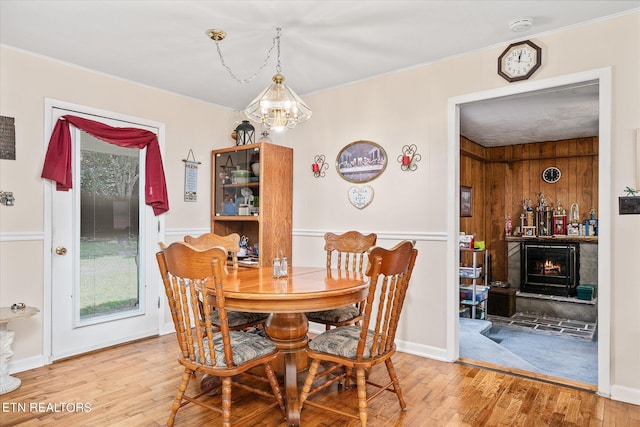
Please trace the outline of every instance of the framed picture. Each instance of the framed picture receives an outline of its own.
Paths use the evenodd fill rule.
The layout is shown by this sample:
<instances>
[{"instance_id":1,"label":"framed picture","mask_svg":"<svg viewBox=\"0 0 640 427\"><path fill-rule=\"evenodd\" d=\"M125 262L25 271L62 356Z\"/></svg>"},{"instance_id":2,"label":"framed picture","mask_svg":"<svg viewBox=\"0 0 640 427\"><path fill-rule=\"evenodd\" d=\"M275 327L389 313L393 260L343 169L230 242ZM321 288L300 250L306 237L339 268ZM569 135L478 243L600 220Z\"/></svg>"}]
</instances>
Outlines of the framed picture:
<instances>
[{"instance_id":1,"label":"framed picture","mask_svg":"<svg viewBox=\"0 0 640 427\"><path fill-rule=\"evenodd\" d=\"M378 177L385 170L387 163L387 156L385 150L375 142L360 140L349 144L342 149L338 154L336 160L336 168L339 175L344 179L350 182L359 183L363 183L368 182Z\"/></svg>"},{"instance_id":2,"label":"framed picture","mask_svg":"<svg viewBox=\"0 0 640 427\"><path fill-rule=\"evenodd\" d=\"M460 217L472 217L472 187L460 186Z\"/></svg>"}]
</instances>

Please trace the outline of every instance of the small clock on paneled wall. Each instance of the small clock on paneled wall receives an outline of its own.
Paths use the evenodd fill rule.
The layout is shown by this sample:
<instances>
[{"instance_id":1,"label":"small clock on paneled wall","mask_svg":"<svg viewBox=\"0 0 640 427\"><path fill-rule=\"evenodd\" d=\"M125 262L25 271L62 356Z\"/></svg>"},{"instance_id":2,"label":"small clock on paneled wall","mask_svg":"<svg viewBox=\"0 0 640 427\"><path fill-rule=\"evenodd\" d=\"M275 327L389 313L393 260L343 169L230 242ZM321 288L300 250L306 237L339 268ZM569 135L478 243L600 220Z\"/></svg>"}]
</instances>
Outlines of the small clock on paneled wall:
<instances>
[{"instance_id":1,"label":"small clock on paneled wall","mask_svg":"<svg viewBox=\"0 0 640 427\"><path fill-rule=\"evenodd\" d=\"M542 178L545 182L550 183L555 183L559 181L561 177L561 173L560 169L554 166L545 169L542 174Z\"/></svg>"}]
</instances>

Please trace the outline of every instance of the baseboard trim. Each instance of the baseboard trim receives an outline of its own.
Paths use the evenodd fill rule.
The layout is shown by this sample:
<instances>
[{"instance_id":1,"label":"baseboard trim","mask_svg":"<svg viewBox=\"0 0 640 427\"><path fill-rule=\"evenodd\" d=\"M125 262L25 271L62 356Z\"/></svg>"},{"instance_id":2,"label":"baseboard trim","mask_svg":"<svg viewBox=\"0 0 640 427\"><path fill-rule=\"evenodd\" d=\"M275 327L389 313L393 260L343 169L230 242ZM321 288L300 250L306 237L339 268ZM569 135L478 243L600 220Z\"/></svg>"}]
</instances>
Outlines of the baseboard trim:
<instances>
[{"instance_id":1,"label":"baseboard trim","mask_svg":"<svg viewBox=\"0 0 640 427\"><path fill-rule=\"evenodd\" d=\"M640 405L640 389L638 389L617 385L612 385L610 389L610 398L613 400L636 405Z\"/></svg>"},{"instance_id":2,"label":"baseboard trim","mask_svg":"<svg viewBox=\"0 0 640 427\"><path fill-rule=\"evenodd\" d=\"M396 340L396 345L397 351L417 356L436 360L446 362L452 362L446 358L446 351L445 349L428 346L400 340ZM309 330L310 335L316 335L325 331L325 326L311 322L310 321Z\"/></svg>"},{"instance_id":3,"label":"baseboard trim","mask_svg":"<svg viewBox=\"0 0 640 427\"><path fill-rule=\"evenodd\" d=\"M436 360L444 362L452 362L452 360L447 359L446 354L446 349L440 348L404 341L396 340L396 345L397 351L417 356Z\"/></svg>"},{"instance_id":4,"label":"baseboard trim","mask_svg":"<svg viewBox=\"0 0 640 427\"><path fill-rule=\"evenodd\" d=\"M46 358L42 355L35 356L14 360L9 361L8 366L9 374L12 374L42 367L47 363Z\"/></svg>"}]
</instances>

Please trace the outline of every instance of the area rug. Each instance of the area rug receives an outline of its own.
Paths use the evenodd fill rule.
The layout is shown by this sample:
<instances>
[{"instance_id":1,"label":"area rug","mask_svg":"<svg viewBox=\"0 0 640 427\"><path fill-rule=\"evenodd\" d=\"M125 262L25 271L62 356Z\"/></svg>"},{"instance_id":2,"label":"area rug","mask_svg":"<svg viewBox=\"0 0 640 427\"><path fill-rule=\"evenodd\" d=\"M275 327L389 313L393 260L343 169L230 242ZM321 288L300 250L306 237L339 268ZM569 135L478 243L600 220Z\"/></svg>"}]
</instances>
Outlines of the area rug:
<instances>
[{"instance_id":1,"label":"area rug","mask_svg":"<svg viewBox=\"0 0 640 427\"><path fill-rule=\"evenodd\" d=\"M487 362L496 365L524 370L534 373L539 373L593 385L597 385L597 342L583 339L531 332L517 328L509 328L502 325L496 326L490 322L467 319L460 319L460 327L459 342L460 356L469 359Z\"/></svg>"},{"instance_id":2,"label":"area rug","mask_svg":"<svg viewBox=\"0 0 640 427\"><path fill-rule=\"evenodd\" d=\"M494 325L489 332L488 337L515 355L525 360L532 365L540 372L552 376L573 380L584 383L597 385L598 360L597 355L597 342L583 339L562 336L527 332L517 329Z\"/></svg>"}]
</instances>

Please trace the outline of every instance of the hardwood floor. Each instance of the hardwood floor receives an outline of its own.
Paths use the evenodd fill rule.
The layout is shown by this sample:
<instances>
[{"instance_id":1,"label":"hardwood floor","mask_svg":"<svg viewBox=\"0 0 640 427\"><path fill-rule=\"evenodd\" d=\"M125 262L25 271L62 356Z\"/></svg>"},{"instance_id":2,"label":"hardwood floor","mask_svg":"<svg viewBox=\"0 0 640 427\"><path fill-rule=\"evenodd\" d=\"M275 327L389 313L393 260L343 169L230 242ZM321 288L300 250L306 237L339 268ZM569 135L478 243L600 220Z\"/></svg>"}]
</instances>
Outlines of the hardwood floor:
<instances>
[{"instance_id":1,"label":"hardwood floor","mask_svg":"<svg viewBox=\"0 0 640 427\"><path fill-rule=\"evenodd\" d=\"M401 412L395 394L389 393L372 402L369 408L369 426L376 426L640 426L640 407L599 397L592 392L556 385L462 364L440 362L398 352L393 359L408 407L407 412ZM16 374L22 381L22 387L0 397L1 404L0 421L1 426L155 426L165 425L182 371L176 360L177 343L174 334L148 339L58 362L48 366ZM359 426L359 421L327 413L305 406L302 412L301 425L307 427ZM179 411L176 420L177 426L216 425L219 417L210 411L195 405L188 405ZM249 411L261 404L260 399L235 388L232 410ZM327 391L326 398L333 399L336 406L355 410L355 390L339 390L344 396L335 400L336 386ZM286 426L279 411L274 410L254 420L253 426ZM384 366L377 366L370 373L372 380L386 375ZM195 388L200 381L191 381Z\"/></svg>"}]
</instances>

